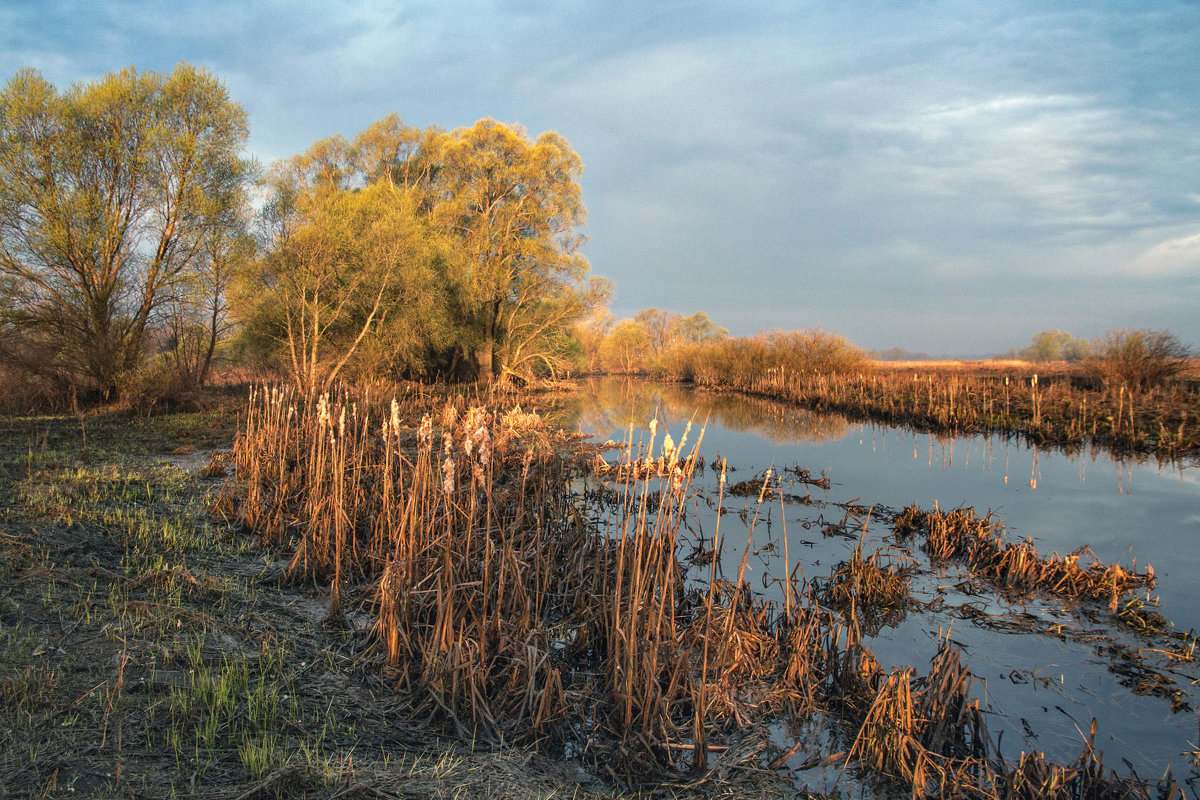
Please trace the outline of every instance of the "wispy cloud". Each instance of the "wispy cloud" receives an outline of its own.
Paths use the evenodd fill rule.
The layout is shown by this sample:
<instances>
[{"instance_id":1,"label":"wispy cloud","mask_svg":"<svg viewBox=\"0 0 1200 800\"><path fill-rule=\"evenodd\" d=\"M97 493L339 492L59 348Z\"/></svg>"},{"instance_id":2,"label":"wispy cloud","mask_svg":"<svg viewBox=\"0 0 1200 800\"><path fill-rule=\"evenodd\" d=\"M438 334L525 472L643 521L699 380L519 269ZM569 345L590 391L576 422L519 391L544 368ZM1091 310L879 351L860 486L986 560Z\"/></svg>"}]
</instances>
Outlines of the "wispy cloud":
<instances>
[{"instance_id":1,"label":"wispy cloud","mask_svg":"<svg viewBox=\"0 0 1200 800\"><path fill-rule=\"evenodd\" d=\"M1141 253L1128 264L1128 271L1137 276L1165 276L1188 275L1200 282L1200 231L1176 237L1157 243Z\"/></svg>"}]
</instances>

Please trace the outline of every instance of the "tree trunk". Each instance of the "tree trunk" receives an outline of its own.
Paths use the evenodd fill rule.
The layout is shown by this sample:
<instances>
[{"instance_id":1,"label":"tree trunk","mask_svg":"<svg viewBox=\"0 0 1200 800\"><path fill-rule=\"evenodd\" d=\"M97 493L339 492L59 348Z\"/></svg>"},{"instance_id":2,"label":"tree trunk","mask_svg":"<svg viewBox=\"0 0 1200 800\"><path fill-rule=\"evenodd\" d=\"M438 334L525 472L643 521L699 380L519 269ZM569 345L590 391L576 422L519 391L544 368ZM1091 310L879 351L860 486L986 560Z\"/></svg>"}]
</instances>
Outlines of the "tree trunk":
<instances>
[{"instance_id":1,"label":"tree trunk","mask_svg":"<svg viewBox=\"0 0 1200 800\"><path fill-rule=\"evenodd\" d=\"M475 357L478 370L478 379L482 382L491 383L494 376L493 363L494 347L494 343L489 337L477 347L475 353Z\"/></svg>"}]
</instances>

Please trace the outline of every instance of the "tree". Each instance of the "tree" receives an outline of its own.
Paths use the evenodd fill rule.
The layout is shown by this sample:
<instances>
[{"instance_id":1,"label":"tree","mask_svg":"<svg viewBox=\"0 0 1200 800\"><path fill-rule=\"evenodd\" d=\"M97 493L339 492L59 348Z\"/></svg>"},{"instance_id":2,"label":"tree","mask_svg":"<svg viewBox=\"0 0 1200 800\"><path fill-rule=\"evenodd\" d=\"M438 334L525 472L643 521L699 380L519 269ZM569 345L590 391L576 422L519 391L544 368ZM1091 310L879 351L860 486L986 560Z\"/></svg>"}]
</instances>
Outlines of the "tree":
<instances>
[{"instance_id":1,"label":"tree","mask_svg":"<svg viewBox=\"0 0 1200 800\"><path fill-rule=\"evenodd\" d=\"M626 319L620 321L615 325L605 341L603 347L604 358L610 371L632 373L644 367L644 363L651 346L645 327L634 320Z\"/></svg>"},{"instance_id":2,"label":"tree","mask_svg":"<svg viewBox=\"0 0 1200 800\"><path fill-rule=\"evenodd\" d=\"M728 329L712 323L704 312L699 311L687 317L677 317L672 327L673 336L676 340L691 344L696 344L721 340L727 337L729 333Z\"/></svg>"},{"instance_id":3,"label":"tree","mask_svg":"<svg viewBox=\"0 0 1200 800\"><path fill-rule=\"evenodd\" d=\"M600 306L576 323L575 334L582 348L583 369L589 373L601 372L603 365L603 347L616 320L607 307Z\"/></svg>"},{"instance_id":4,"label":"tree","mask_svg":"<svg viewBox=\"0 0 1200 800\"><path fill-rule=\"evenodd\" d=\"M428 187L435 163L429 158L431 140L439 134L436 130L423 131L405 125L398 114L392 114L371 124L356 136L349 153L353 174L365 183L387 182L406 187Z\"/></svg>"},{"instance_id":5,"label":"tree","mask_svg":"<svg viewBox=\"0 0 1200 800\"><path fill-rule=\"evenodd\" d=\"M253 166L238 156L247 138L246 114L215 77L203 70L181 63L171 74L139 73L131 67L61 93L34 70L21 70L0 91L0 277L19 343L7 355L23 359L26 367L110 398L139 366L145 354L147 329L169 303L188 294L190 277L231 211L245 202L245 185Z\"/></svg>"},{"instance_id":6,"label":"tree","mask_svg":"<svg viewBox=\"0 0 1200 800\"><path fill-rule=\"evenodd\" d=\"M634 322L642 326L645 331L650 352L654 356L660 355L672 344L674 328L680 316L667 311L652 307L638 312L634 317Z\"/></svg>"},{"instance_id":7,"label":"tree","mask_svg":"<svg viewBox=\"0 0 1200 800\"><path fill-rule=\"evenodd\" d=\"M550 361L571 325L608 296L607 285L587 280L588 265L578 250L584 238L576 232L586 217L578 182L583 163L562 136L548 131L532 142L523 130L484 118L471 127L435 136L430 143L435 167L431 184L433 220L455 241L458 254L455 287L465 327L464 348L472 352L481 380L527 375L535 363Z\"/></svg>"},{"instance_id":8,"label":"tree","mask_svg":"<svg viewBox=\"0 0 1200 800\"><path fill-rule=\"evenodd\" d=\"M322 190L296 198L286 222L269 227L277 234L266 255L244 274L239 293L239 309L252 333L277 342L297 388L304 396L327 390L356 356L371 350L375 356L419 366L430 343L444 336L445 305L437 272L440 256L436 239L417 211L418 199L412 191L386 182L351 191L342 189Z\"/></svg>"},{"instance_id":9,"label":"tree","mask_svg":"<svg viewBox=\"0 0 1200 800\"><path fill-rule=\"evenodd\" d=\"M1033 337L1032 344L1020 351L1019 355L1022 359L1041 362L1052 361L1066 361L1073 362L1081 360L1089 354L1090 346L1087 340L1075 338L1068 333L1057 330L1048 330L1039 333Z\"/></svg>"},{"instance_id":10,"label":"tree","mask_svg":"<svg viewBox=\"0 0 1200 800\"><path fill-rule=\"evenodd\" d=\"M180 389L195 390L206 384L214 361L218 345L230 339L235 327L230 318L230 293L237 277L256 256L256 244L245 221L239 216L220 228L205 242L188 292L173 300L169 306L168 321L170 337L168 353L174 361L174 375Z\"/></svg>"},{"instance_id":11,"label":"tree","mask_svg":"<svg viewBox=\"0 0 1200 800\"><path fill-rule=\"evenodd\" d=\"M704 312L699 311L687 317L657 308L650 308L639 311L632 320L642 326L646 333L650 354L655 357L660 357L673 347L684 344L696 344L723 339L728 335L728 330L712 323Z\"/></svg>"}]
</instances>

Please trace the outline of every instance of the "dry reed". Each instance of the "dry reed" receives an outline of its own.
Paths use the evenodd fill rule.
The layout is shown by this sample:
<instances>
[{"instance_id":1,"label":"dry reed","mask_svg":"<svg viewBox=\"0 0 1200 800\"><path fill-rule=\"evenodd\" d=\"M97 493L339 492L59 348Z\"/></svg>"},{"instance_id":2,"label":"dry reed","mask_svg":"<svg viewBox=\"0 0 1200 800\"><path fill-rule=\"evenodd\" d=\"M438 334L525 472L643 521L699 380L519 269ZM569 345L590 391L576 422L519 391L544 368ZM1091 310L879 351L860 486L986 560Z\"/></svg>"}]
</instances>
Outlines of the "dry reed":
<instances>
[{"instance_id":1,"label":"dry reed","mask_svg":"<svg viewBox=\"0 0 1200 800\"><path fill-rule=\"evenodd\" d=\"M1011 768L989 752L977 701L970 699L970 677L946 638L924 679L905 670L885 675L863 640L861 612L835 614L837 608L900 608L907 588L904 569L860 550L826 582L788 580L783 605L753 596L744 575L759 511L781 491L764 475L736 581L717 577L717 564L726 545L719 528L714 532L707 585L688 588L680 540L700 456L685 429L678 444L666 433L661 441L627 442L616 464L518 407L503 412L456 397L437 406L424 394L383 402L366 393L345 393L302 405L285 389L256 390L242 422L219 509L270 544L291 543L290 579L328 582L335 613L350 586L369 587L366 603L376 617L370 634L385 672L397 689L474 741L532 742L595 765L620 765L623 780L709 774L710 769L783 762L788 754L746 745L767 719L831 713L855 730L849 760L910 787L914 797L939 793L996 796L1031 784L1045 766L1031 761ZM983 554L999 575L1025 575L1009 562L1032 555L991 543L996 538L982 521L909 512L912 529L953 528L963 543L935 545L950 558L962 548ZM1045 559L1036 562L1039 576L1053 574L1074 591L1143 580L1124 571L1091 571Z\"/></svg>"}]
</instances>

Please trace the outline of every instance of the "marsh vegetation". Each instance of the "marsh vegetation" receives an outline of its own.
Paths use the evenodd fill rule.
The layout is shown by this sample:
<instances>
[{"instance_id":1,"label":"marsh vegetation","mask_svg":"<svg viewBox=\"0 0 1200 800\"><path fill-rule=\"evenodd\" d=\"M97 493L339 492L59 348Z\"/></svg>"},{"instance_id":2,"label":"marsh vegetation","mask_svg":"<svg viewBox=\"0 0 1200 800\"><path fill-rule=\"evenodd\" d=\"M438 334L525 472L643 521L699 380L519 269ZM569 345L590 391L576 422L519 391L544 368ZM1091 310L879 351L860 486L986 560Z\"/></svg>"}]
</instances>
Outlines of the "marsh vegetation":
<instances>
[{"instance_id":1,"label":"marsh vegetation","mask_svg":"<svg viewBox=\"0 0 1200 800\"><path fill-rule=\"evenodd\" d=\"M412 128L391 114L350 138L334 135L262 171L239 153L248 138L245 113L213 75L183 64L168 76L127 70L61 91L28 69L0 88L0 405L67 416L6 416L0 447L0 794L497 797L662 795L731 797L851 791L918 797L1182 797L1173 775L1112 768L1099 751L1105 732L1081 720L1074 753L1041 746L1013 750L949 620L1085 648L1134 695L1181 715L1192 712L1196 637L1170 623L1150 566L1008 538L1001 520L960 498L955 507L896 503L838 497L824 464L730 463L731 449L711 451L713 433L748 430L777 442L818 442L843 436L862 421L945 437L970 435L1079 453L1150 454L1180 470L1200 449L1200 403L1190 350L1167 331L1115 331L1088 346L1058 331L1036 340L1030 358L1058 354L1071 365L986 364L967 370L878 366L845 338L816 328L734 337L700 311L687 316L653 308L617 322L604 307L612 289L582 258L581 160L564 138L486 119L452 131ZM573 409L579 395L516 391L591 372L654 376L676 385L624 408ZM893 632L931 618L924 651L895 653ZM1040 668L1021 667L1008 678L1048 689ZM243 390L217 396L206 388L216 373ZM663 410L684 394L695 407L685 420ZM603 444L581 432L602 433L615 414L621 433ZM637 390L600 388L624 402ZM1184 768L1195 782L1195 743Z\"/></svg>"}]
</instances>

